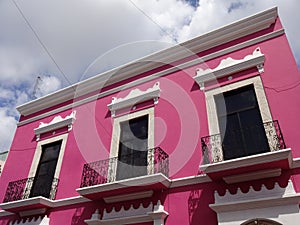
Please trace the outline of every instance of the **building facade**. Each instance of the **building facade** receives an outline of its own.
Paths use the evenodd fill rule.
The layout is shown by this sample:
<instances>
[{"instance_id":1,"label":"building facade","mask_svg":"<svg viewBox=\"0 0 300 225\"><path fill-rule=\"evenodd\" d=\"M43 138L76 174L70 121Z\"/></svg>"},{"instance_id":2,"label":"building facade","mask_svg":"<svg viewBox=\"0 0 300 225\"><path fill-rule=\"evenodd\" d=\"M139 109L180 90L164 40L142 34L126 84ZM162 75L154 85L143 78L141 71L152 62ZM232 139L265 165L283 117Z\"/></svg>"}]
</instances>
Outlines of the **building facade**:
<instances>
[{"instance_id":1,"label":"building facade","mask_svg":"<svg viewBox=\"0 0 300 225\"><path fill-rule=\"evenodd\" d=\"M141 59L101 74L51 94L18 107L21 117L0 181L0 224L79 224L98 224L175 225L179 224L240 225L262 224L266 225L295 225L300 218L299 209L300 193L300 146L297 129L299 124L300 104L298 95L300 91L300 75L275 7Z\"/></svg>"}]
</instances>

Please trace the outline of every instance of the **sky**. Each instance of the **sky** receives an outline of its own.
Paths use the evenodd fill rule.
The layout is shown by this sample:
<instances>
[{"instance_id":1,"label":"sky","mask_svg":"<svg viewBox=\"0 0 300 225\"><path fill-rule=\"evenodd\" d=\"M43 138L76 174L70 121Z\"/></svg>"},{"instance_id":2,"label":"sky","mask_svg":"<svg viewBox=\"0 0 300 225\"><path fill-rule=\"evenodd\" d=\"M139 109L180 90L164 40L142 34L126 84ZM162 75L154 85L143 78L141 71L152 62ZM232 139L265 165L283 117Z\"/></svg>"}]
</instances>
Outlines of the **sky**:
<instances>
[{"instance_id":1,"label":"sky","mask_svg":"<svg viewBox=\"0 0 300 225\"><path fill-rule=\"evenodd\" d=\"M299 68L300 62L300 31L299 27L300 15L300 0L294 0L202 0L78 0L0 0L0 152L9 150L17 124L19 115L15 107L36 98L40 97L100 73L159 50L190 39L232 22L270 8L274 6L278 6L279 13Z\"/></svg>"}]
</instances>

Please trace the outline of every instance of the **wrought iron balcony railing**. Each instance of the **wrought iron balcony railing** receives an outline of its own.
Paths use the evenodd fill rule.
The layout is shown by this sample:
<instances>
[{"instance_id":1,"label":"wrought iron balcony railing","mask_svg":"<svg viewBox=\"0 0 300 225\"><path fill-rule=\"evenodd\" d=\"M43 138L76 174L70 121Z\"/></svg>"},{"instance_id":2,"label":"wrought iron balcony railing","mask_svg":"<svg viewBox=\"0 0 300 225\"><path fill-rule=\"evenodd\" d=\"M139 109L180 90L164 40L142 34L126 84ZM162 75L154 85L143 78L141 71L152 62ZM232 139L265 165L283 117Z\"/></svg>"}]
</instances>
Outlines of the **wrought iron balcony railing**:
<instances>
[{"instance_id":1,"label":"wrought iron balcony railing","mask_svg":"<svg viewBox=\"0 0 300 225\"><path fill-rule=\"evenodd\" d=\"M135 153L126 155L119 159L116 157L85 164L83 168L81 183L80 187L86 187L95 185L100 184L110 183L119 180L141 176L146 175L161 173L168 177L169 171L169 158L168 154L163 151L160 147L158 147L144 151L136 151Z\"/></svg>"},{"instance_id":2,"label":"wrought iron balcony railing","mask_svg":"<svg viewBox=\"0 0 300 225\"><path fill-rule=\"evenodd\" d=\"M277 120L274 121L266 122L262 124L245 128L243 129L231 131L225 131L229 133L227 137L231 137L230 140L224 141L224 135L219 134L203 137L201 139L203 160L203 164L207 164L219 162L226 160L225 156L227 151L233 150L235 147L235 151L245 151L240 154L238 153L236 158L244 156L247 156L270 151L276 151L287 148L286 147L284 140L279 124ZM255 148L252 151L247 153L243 148ZM261 144L265 138L265 149L257 149L262 148L263 144ZM239 146L244 146L239 149L236 149Z\"/></svg>"},{"instance_id":3,"label":"wrought iron balcony railing","mask_svg":"<svg viewBox=\"0 0 300 225\"><path fill-rule=\"evenodd\" d=\"M60 179L54 178L51 184L51 187L47 187L47 185L34 185L35 176L30 178L28 178L20 180L9 182L3 202L8 202L26 199L36 196L42 196L52 200L56 198L55 197L59 180ZM34 188L34 192L33 194L33 190Z\"/></svg>"}]
</instances>

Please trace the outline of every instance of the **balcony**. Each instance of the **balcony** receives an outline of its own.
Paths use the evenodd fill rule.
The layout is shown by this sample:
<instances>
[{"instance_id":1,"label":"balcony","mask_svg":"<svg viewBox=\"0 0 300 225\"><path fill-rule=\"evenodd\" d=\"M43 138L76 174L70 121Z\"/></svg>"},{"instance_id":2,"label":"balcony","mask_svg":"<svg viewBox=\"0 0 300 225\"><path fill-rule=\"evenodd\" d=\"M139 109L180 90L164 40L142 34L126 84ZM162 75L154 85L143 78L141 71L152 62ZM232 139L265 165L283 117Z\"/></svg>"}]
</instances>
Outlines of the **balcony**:
<instances>
[{"instance_id":1,"label":"balcony","mask_svg":"<svg viewBox=\"0 0 300 225\"><path fill-rule=\"evenodd\" d=\"M287 149L284 140L278 121L276 120L239 130L230 131L225 134L231 137L229 140L224 141L224 136L217 134L201 138L202 150L202 165L200 166L200 170L208 175L213 179L218 179L222 178L226 183L232 183L277 176L281 175L281 170L290 168L292 159L291 153L291 149Z\"/></svg>"},{"instance_id":2,"label":"balcony","mask_svg":"<svg viewBox=\"0 0 300 225\"><path fill-rule=\"evenodd\" d=\"M9 182L3 202L0 206L2 209L11 212L18 213L22 216L31 215L37 214L45 212L47 208L52 208L52 201L55 197L59 180L60 179L54 178L51 184L48 188L47 185L38 185L34 182L35 178L31 177L25 179Z\"/></svg>"},{"instance_id":3,"label":"balcony","mask_svg":"<svg viewBox=\"0 0 300 225\"><path fill-rule=\"evenodd\" d=\"M133 199L143 198L152 196L153 191L167 188L170 184L170 180L168 179L169 167L169 156L159 147L134 154L127 155L121 159L117 157L85 164L83 170L80 188L77 189L77 192L84 197L94 200L103 199L107 202L123 201Z\"/></svg>"}]
</instances>

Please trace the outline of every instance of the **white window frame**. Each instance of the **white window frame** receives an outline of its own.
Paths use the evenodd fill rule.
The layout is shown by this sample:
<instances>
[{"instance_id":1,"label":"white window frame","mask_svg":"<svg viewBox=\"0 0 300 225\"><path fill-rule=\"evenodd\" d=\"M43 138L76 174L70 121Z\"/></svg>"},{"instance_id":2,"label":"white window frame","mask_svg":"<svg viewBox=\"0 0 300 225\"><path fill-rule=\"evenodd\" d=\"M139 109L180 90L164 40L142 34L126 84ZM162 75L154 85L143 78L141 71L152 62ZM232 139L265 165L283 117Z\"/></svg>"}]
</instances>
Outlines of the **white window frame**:
<instances>
[{"instance_id":1,"label":"white window frame","mask_svg":"<svg viewBox=\"0 0 300 225\"><path fill-rule=\"evenodd\" d=\"M150 107L152 108L149 108L128 114L113 118L113 128L111 144L110 151L110 158L117 157L118 157L119 149L119 145L121 130L121 123L136 118L143 116L148 115L148 144L147 149L152 149L155 147L154 144L154 107ZM149 166L148 165L147 172L148 174L152 174L153 172ZM151 159L152 155L148 153L148 163ZM112 180L115 180L116 174L110 174L110 176L114 176ZM116 173L116 169L112 170Z\"/></svg>"},{"instance_id":2,"label":"white window frame","mask_svg":"<svg viewBox=\"0 0 300 225\"><path fill-rule=\"evenodd\" d=\"M214 96L233 90L244 87L245 86L253 84L258 104L262 119L263 122L272 121L272 117L267 100L262 82L260 76L257 76L237 82L236 82L220 87L211 90L205 91L207 111L209 131L209 134L212 135L220 133L216 106L214 98Z\"/></svg>"},{"instance_id":3,"label":"white window frame","mask_svg":"<svg viewBox=\"0 0 300 225\"><path fill-rule=\"evenodd\" d=\"M66 146L67 139L68 137L68 133L66 133L61 135L53 137L54 138L49 138L45 140L40 140L42 141L37 142L37 144L35 152L31 166L28 176L28 178L33 177L35 177L40 160L42 153L42 149L44 145L50 144L58 141L62 141L58 159L54 175L54 178L59 178L59 176L61 169L63 158Z\"/></svg>"},{"instance_id":4,"label":"white window frame","mask_svg":"<svg viewBox=\"0 0 300 225\"><path fill-rule=\"evenodd\" d=\"M205 91L206 102L208 122L209 132L209 136L221 133L220 132L217 111L214 96L233 90L241 88L248 85L253 85L257 100L259 108L263 123L270 121L272 121L272 117L267 100L264 89L262 81L260 76L256 76L251 78L236 82L223 86L213 89ZM270 142L271 144L271 140L267 140ZM222 156L223 159L223 154L221 152ZM224 105L225 108L225 102Z\"/></svg>"}]
</instances>

